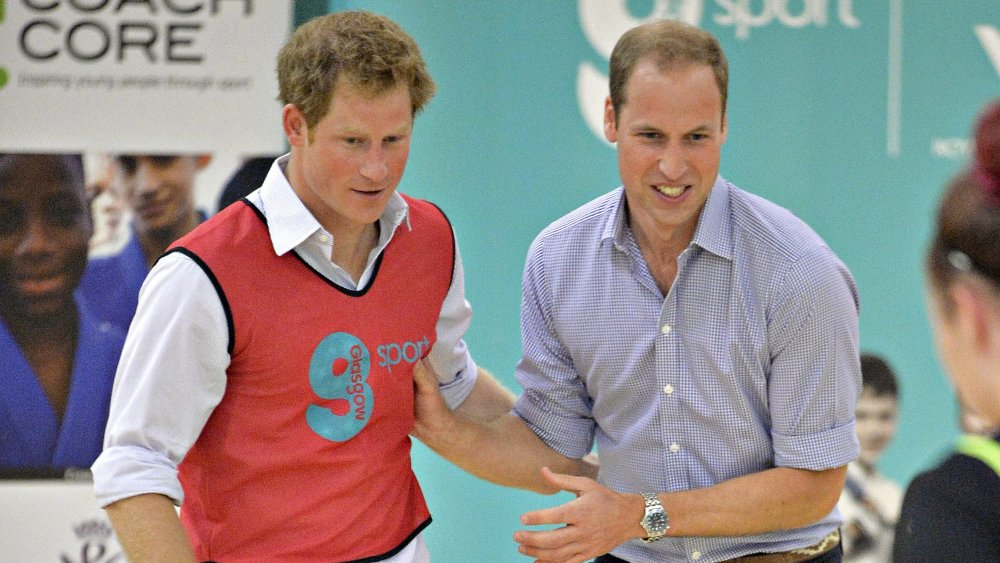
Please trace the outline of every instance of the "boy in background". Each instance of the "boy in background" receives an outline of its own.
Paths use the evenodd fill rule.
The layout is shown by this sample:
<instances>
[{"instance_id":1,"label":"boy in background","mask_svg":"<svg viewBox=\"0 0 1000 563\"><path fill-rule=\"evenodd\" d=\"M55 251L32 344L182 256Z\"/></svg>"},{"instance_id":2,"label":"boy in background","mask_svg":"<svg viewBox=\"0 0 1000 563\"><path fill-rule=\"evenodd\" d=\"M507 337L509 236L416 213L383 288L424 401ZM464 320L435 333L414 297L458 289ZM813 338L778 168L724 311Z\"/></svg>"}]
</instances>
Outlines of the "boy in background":
<instances>
[{"instance_id":1,"label":"boy in background","mask_svg":"<svg viewBox=\"0 0 1000 563\"><path fill-rule=\"evenodd\" d=\"M845 562L887 562L891 559L894 526L899 517L902 495L901 487L878 472L876 463L897 432L899 391L895 372L885 359L873 353L861 353L861 366L863 385L856 409L856 429L861 449L860 457L849 464L845 487L838 505L844 520L842 531Z\"/></svg>"}]
</instances>

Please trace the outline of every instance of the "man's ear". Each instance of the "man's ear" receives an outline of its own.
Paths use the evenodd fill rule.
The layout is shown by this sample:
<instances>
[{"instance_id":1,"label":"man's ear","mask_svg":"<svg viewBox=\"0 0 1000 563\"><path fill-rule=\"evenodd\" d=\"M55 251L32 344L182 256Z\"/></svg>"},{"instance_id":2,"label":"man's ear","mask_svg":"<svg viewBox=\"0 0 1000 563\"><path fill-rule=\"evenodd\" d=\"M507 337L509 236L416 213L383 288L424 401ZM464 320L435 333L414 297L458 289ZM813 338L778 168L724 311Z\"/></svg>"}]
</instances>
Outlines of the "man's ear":
<instances>
[{"instance_id":1,"label":"man's ear","mask_svg":"<svg viewBox=\"0 0 1000 563\"><path fill-rule=\"evenodd\" d=\"M997 323L992 308L982 293L982 288L976 287L965 281L958 280L947 289L955 307L955 321L963 338L973 345L976 353L983 353L988 352L993 340L993 332Z\"/></svg>"},{"instance_id":2,"label":"man's ear","mask_svg":"<svg viewBox=\"0 0 1000 563\"><path fill-rule=\"evenodd\" d=\"M290 145L294 147L308 146L308 126L304 114L293 104L286 104L282 111L282 121L285 134Z\"/></svg>"},{"instance_id":3,"label":"man's ear","mask_svg":"<svg viewBox=\"0 0 1000 563\"><path fill-rule=\"evenodd\" d=\"M617 140L617 130L615 110L610 97L606 97L605 101L604 116L604 131L606 139L611 143L615 143Z\"/></svg>"}]
</instances>

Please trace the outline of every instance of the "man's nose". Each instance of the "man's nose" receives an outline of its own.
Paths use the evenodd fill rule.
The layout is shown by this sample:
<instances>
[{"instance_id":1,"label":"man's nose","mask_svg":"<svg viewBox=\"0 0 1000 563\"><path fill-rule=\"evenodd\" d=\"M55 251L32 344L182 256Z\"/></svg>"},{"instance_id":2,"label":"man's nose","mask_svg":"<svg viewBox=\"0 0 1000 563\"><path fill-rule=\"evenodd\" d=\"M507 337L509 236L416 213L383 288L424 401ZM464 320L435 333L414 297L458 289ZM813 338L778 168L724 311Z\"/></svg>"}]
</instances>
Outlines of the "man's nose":
<instances>
[{"instance_id":1,"label":"man's nose","mask_svg":"<svg viewBox=\"0 0 1000 563\"><path fill-rule=\"evenodd\" d=\"M386 178L388 174L388 166L386 156L384 150L380 147L373 147L365 156L360 169L360 174L367 179L374 182L380 182Z\"/></svg>"},{"instance_id":2,"label":"man's nose","mask_svg":"<svg viewBox=\"0 0 1000 563\"><path fill-rule=\"evenodd\" d=\"M683 149L675 143L668 143L661 152L658 162L658 168L667 180L673 180L680 179L686 170L687 164Z\"/></svg>"}]
</instances>

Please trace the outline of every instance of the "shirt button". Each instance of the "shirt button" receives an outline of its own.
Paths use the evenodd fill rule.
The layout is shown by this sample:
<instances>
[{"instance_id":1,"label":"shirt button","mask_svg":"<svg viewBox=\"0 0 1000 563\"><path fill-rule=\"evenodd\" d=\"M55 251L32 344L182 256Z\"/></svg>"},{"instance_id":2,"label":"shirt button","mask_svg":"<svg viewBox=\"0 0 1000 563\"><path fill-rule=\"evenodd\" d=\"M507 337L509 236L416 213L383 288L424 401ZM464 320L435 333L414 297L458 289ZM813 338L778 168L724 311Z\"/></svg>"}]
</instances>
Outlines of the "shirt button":
<instances>
[{"instance_id":1,"label":"shirt button","mask_svg":"<svg viewBox=\"0 0 1000 563\"><path fill-rule=\"evenodd\" d=\"M675 443L672 443L669 448L672 453L677 453L679 452L681 448L680 448L679 444Z\"/></svg>"},{"instance_id":2,"label":"shirt button","mask_svg":"<svg viewBox=\"0 0 1000 563\"><path fill-rule=\"evenodd\" d=\"M668 384L663 389L664 393L669 395L673 393L674 389L672 385Z\"/></svg>"},{"instance_id":3,"label":"shirt button","mask_svg":"<svg viewBox=\"0 0 1000 563\"><path fill-rule=\"evenodd\" d=\"M670 333L672 329L670 325L668 324L664 324L661 328L661 333L666 334Z\"/></svg>"},{"instance_id":4,"label":"shirt button","mask_svg":"<svg viewBox=\"0 0 1000 563\"><path fill-rule=\"evenodd\" d=\"M692 559L697 560L699 560L700 559L702 555L700 551L694 551L691 555Z\"/></svg>"}]
</instances>

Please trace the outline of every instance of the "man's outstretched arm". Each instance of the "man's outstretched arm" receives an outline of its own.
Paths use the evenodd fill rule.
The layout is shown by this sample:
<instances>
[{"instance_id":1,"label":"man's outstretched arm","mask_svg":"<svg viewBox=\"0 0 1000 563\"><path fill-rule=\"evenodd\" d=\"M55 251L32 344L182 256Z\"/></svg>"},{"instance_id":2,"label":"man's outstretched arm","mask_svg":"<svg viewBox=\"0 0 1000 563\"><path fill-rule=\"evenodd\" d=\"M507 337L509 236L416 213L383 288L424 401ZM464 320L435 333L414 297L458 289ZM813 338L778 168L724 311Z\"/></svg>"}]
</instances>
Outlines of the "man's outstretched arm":
<instances>
[{"instance_id":1,"label":"man's outstretched arm","mask_svg":"<svg viewBox=\"0 0 1000 563\"><path fill-rule=\"evenodd\" d=\"M559 488L542 477L541 468L548 467L559 473L596 478L597 466L592 461L569 458L552 449L539 439L523 421L511 413L514 401L514 395L483 369L479 371L476 384L468 398L453 411L449 410L439 392L437 379L425 363L420 361L414 368L416 418L413 436L443 457L473 475L497 484L551 494L558 492Z\"/></svg>"},{"instance_id":2,"label":"man's outstretched arm","mask_svg":"<svg viewBox=\"0 0 1000 563\"><path fill-rule=\"evenodd\" d=\"M740 536L801 527L820 520L833 509L844 483L846 466L820 471L778 467L724 481L714 486L658 495L670 519L669 536ZM626 541L647 535L639 523L644 512L643 498L638 494L615 492L588 478L555 474L547 470L543 475L552 485L575 494L577 498L559 506L525 513L520 520L524 525L563 525L543 531L518 531L513 538L520 544L519 552L547 563L579 563L607 552Z\"/></svg>"}]
</instances>

